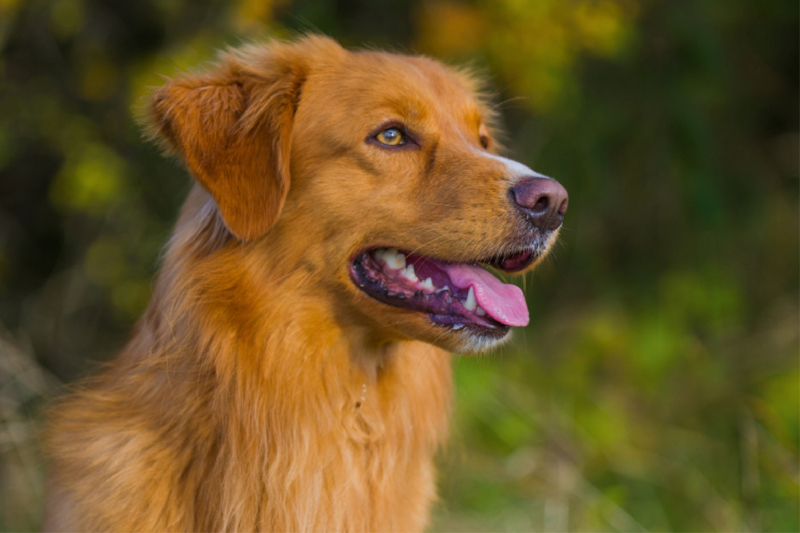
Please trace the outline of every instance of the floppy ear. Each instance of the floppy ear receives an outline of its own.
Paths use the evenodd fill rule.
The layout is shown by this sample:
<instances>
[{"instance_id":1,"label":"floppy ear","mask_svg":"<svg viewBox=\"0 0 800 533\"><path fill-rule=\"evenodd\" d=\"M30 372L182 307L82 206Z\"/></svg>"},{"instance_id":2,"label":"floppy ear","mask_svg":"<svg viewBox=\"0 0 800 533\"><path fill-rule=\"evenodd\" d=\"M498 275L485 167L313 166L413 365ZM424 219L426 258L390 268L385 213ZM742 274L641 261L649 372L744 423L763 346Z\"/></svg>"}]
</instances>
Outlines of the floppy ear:
<instances>
[{"instance_id":1,"label":"floppy ear","mask_svg":"<svg viewBox=\"0 0 800 533\"><path fill-rule=\"evenodd\" d=\"M277 220L288 192L290 183L289 166L290 143L294 113L305 74L301 65L286 53L270 55L268 50L261 49L257 71L233 54L225 56L215 70L208 74L176 78L155 92L151 105L151 113L156 135L160 135L171 149L178 153L199 183L210 192L227 227L238 239L247 240L262 236Z\"/></svg>"}]
</instances>

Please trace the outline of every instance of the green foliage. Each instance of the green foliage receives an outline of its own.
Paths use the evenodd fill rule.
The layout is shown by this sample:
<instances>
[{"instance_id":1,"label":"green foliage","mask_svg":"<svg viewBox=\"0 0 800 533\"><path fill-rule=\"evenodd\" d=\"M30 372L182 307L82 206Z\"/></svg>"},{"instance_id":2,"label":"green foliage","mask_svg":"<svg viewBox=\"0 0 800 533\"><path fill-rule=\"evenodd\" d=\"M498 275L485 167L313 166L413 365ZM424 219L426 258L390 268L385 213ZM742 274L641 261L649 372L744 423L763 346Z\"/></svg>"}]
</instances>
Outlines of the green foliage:
<instances>
[{"instance_id":1,"label":"green foliage","mask_svg":"<svg viewBox=\"0 0 800 533\"><path fill-rule=\"evenodd\" d=\"M34 457L36 408L52 385L48 372L68 382L118 350L146 302L159 253L190 182L187 174L142 140L135 120L150 87L213 56L215 49L249 39L323 30L347 45L373 45L431 54L452 62L469 62L489 76L507 126L510 155L563 182L572 196L559 248L525 281L533 323L499 354L454 360L458 392L451 447L441 456L441 496L432 529L446 531L643 531L799 530L800 365L798 359L798 238L798 5L790 0L471 0L323 0L122 2L89 0L0 0L0 320L13 334L0 333L0 529L18 530L37 527L43 470Z\"/></svg>"}]
</instances>

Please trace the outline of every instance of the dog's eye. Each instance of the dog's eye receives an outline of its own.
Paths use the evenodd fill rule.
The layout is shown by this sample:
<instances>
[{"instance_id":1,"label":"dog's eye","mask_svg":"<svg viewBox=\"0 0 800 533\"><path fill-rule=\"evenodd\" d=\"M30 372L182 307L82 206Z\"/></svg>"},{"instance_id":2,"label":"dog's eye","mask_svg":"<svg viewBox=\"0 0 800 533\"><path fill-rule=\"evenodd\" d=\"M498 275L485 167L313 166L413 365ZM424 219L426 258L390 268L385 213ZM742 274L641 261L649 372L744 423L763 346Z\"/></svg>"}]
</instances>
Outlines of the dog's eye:
<instances>
[{"instance_id":1,"label":"dog's eye","mask_svg":"<svg viewBox=\"0 0 800 533\"><path fill-rule=\"evenodd\" d=\"M400 145L405 143L405 139L403 133L397 128L389 128L382 131L375 138L381 143L390 146L395 146Z\"/></svg>"}]
</instances>

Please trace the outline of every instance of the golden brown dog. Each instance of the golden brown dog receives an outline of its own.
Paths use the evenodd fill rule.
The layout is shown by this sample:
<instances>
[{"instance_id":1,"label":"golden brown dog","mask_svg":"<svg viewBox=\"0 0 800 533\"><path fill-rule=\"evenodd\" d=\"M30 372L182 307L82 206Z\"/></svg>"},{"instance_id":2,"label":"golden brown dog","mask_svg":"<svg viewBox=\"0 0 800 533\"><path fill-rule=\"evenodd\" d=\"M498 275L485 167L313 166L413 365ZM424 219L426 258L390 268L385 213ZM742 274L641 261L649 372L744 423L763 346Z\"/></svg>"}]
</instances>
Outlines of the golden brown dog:
<instances>
[{"instance_id":1,"label":"golden brown dog","mask_svg":"<svg viewBox=\"0 0 800 533\"><path fill-rule=\"evenodd\" d=\"M179 155L198 182L182 209L148 308L123 352L98 376L71 394L51 413L48 440L51 471L44 529L83 531L421 531L436 489L432 455L445 438L452 384L449 351L477 352L507 340L510 327L527 324L527 310L520 289L502 283L477 263L511 272L524 270L541 258L555 240L567 202L566 191L556 182L493 153L492 113L476 94L473 78L428 59L369 51L350 52L324 37L307 37L290 44L277 42L230 51L207 73L176 78L154 93L150 115L154 134Z\"/></svg>"}]
</instances>

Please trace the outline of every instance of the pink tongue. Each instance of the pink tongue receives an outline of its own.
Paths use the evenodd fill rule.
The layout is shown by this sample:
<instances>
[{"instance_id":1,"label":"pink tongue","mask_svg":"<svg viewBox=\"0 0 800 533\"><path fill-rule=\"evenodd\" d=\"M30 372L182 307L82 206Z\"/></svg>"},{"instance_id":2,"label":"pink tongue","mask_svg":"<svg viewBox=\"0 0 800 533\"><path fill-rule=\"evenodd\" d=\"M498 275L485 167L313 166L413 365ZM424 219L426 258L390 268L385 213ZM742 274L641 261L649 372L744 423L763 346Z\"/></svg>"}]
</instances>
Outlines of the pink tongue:
<instances>
[{"instance_id":1,"label":"pink tongue","mask_svg":"<svg viewBox=\"0 0 800 533\"><path fill-rule=\"evenodd\" d=\"M476 265L454 264L442 264L454 285L459 288L466 289L471 286L478 304L495 320L509 326L526 326L529 322L529 314L522 290L517 286L503 283L486 270Z\"/></svg>"}]
</instances>

